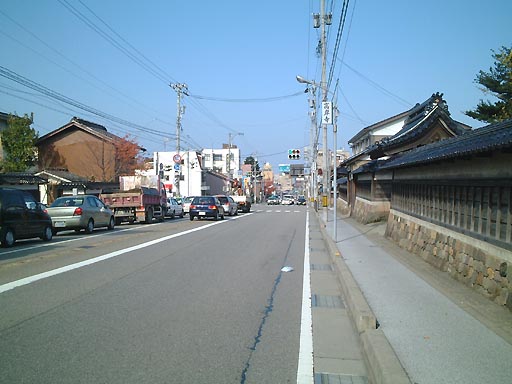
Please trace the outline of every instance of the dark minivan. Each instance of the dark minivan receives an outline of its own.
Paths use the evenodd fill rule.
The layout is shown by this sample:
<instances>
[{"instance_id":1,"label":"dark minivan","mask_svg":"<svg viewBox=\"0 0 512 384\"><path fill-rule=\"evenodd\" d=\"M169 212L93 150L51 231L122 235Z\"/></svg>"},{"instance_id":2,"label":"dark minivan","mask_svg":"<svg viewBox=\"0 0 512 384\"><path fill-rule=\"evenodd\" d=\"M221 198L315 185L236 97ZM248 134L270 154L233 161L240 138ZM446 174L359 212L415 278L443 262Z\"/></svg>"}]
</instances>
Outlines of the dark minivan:
<instances>
[{"instance_id":1,"label":"dark minivan","mask_svg":"<svg viewBox=\"0 0 512 384\"><path fill-rule=\"evenodd\" d=\"M52 222L50 217L45 210L43 205L35 201L32 195L26 191L10 188L0 188L0 241L3 247L12 247L17 239L23 239L39 237L44 240L49 242L52 238Z\"/></svg>"}]
</instances>

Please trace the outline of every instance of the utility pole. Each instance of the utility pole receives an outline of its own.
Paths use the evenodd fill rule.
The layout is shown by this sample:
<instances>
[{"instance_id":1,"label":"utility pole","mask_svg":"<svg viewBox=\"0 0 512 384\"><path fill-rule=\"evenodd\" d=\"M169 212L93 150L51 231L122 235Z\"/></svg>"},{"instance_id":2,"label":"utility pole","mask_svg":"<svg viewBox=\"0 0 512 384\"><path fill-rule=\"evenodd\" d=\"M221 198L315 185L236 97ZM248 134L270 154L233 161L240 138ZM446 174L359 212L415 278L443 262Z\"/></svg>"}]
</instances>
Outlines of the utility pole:
<instances>
[{"instance_id":1,"label":"utility pole","mask_svg":"<svg viewBox=\"0 0 512 384\"><path fill-rule=\"evenodd\" d=\"M171 83L170 86L172 88L176 91L177 95L177 106L176 129L176 152L179 156L180 152L180 136L182 128L181 125L181 118L183 113L184 115L185 107L181 105L181 99L183 94L188 96L188 88L186 84L182 83ZM175 172L175 183L177 195L180 196L180 190L179 186L181 178L181 163L180 165L180 170Z\"/></svg>"},{"instance_id":2,"label":"utility pole","mask_svg":"<svg viewBox=\"0 0 512 384\"><path fill-rule=\"evenodd\" d=\"M325 4L325 0L321 0L321 10L320 16L321 28L322 62L322 75L321 79L322 97L322 101L326 102L328 97L326 79L326 55L327 51L326 46L326 25ZM322 183L323 187L322 192L322 201L323 207L328 207L328 195L330 191L328 187L329 177L329 171L327 153L328 152L327 141L327 125L324 121L322 124L323 142L323 164Z\"/></svg>"},{"instance_id":3,"label":"utility pole","mask_svg":"<svg viewBox=\"0 0 512 384\"><path fill-rule=\"evenodd\" d=\"M317 182L316 178L317 174L317 167L316 162L317 158L317 154L316 150L317 146L316 140L317 130L316 101L316 87L317 86L313 85L309 88L311 93L310 104L310 116L311 120L310 137L310 200L313 199L315 209L318 210Z\"/></svg>"}]
</instances>

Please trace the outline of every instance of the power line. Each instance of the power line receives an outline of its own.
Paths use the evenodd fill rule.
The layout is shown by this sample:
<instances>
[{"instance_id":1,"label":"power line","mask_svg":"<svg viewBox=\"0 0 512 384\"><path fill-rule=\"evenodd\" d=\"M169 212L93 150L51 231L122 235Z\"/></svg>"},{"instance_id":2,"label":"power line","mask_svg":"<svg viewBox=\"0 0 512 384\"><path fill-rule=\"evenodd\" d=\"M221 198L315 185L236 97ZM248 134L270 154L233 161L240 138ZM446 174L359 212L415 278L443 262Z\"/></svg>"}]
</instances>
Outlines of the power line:
<instances>
[{"instance_id":1,"label":"power line","mask_svg":"<svg viewBox=\"0 0 512 384\"><path fill-rule=\"evenodd\" d=\"M331 84L333 76L336 63L336 59L338 54L338 50L341 43L343 30L344 28L349 1L350 0L344 0L341 11L340 15L340 19L334 48L331 63L327 84L327 88L329 88Z\"/></svg>"},{"instance_id":2,"label":"power line","mask_svg":"<svg viewBox=\"0 0 512 384\"><path fill-rule=\"evenodd\" d=\"M170 83L168 79L157 71L152 68L142 60L137 57L136 55L131 52L106 32L99 27L85 15L72 5L66 0L58 0L60 3L80 20L95 32L117 49L121 52L131 60L159 80L166 84Z\"/></svg>"},{"instance_id":3,"label":"power line","mask_svg":"<svg viewBox=\"0 0 512 384\"><path fill-rule=\"evenodd\" d=\"M171 80L176 83L177 81L175 80L167 73L160 67L156 64L130 43L125 39L118 33L89 7L81 0L78 0L80 4L81 4L91 13L104 25L113 33L126 44L134 51L143 58L152 66L165 77Z\"/></svg>"},{"instance_id":4,"label":"power line","mask_svg":"<svg viewBox=\"0 0 512 384\"><path fill-rule=\"evenodd\" d=\"M366 81L375 88L392 98L399 103L405 106L410 107L414 104L410 102L393 93L361 73L351 66L345 62L340 60L342 65L343 65L360 77Z\"/></svg>"},{"instance_id":5,"label":"power line","mask_svg":"<svg viewBox=\"0 0 512 384\"><path fill-rule=\"evenodd\" d=\"M114 92L123 97L134 106L138 106L142 110L151 111L151 113L159 113L159 112L143 104L112 86L108 84L80 65L53 47L13 18L1 10L0 13L11 22L17 26L61 58L74 66L84 73ZM10 35L0 30L0 32L20 45L42 57L51 63L61 68L72 75L88 83L95 88L104 92L105 90L101 89L90 81L80 76L74 72L63 66L59 63L49 58L40 52L32 48ZM115 97L112 93L111 95Z\"/></svg>"},{"instance_id":6,"label":"power line","mask_svg":"<svg viewBox=\"0 0 512 384\"><path fill-rule=\"evenodd\" d=\"M0 65L0 76L4 77L17 83L39 92L44 95L67 104L86 111L95 115L120 124L148 133L159 134L165 134L165 133L139 125L115 116L101 111L61 94L16 73Z\"/></svg>"},{"instance_id":7,"label":"power line","mask_svg":"<svg viewBox=\"0 0 512 384\"><path fill-rule=\"evenodd\" d=\"M293 94L287 95L279 96L264 98L254 98L240 99L242 98L235 99L215 97L211 97L191 94L189 96L193 98L212 101L227 102L238 102L243 103L248 102L246 103L259 102L269 102L281 100L290 98L295 97L304 93L305 92L301 91Z\"/></svg>"}]
</instances>

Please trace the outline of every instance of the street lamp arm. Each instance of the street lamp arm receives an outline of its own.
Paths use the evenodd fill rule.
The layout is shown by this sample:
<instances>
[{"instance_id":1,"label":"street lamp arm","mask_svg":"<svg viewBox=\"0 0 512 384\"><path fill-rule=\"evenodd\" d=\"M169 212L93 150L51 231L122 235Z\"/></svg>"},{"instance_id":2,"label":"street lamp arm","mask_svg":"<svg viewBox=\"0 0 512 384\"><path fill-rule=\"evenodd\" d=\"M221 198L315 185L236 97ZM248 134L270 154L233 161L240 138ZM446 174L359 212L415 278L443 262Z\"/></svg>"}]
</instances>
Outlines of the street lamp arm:
<instances>
[{"instance_id":1,"label":"street lamp arm","mask_svg":"<svg viewBox=\"0 0 512 384\"><path fill-rule=\"evenodd\" d=\"M312 80L308 80L303 77L297 74L296 79L299 83L308 84L315 88L319 88L324 91L333 95L334 95L334 93L324 86Z\"/></svg>"}]
</instances>

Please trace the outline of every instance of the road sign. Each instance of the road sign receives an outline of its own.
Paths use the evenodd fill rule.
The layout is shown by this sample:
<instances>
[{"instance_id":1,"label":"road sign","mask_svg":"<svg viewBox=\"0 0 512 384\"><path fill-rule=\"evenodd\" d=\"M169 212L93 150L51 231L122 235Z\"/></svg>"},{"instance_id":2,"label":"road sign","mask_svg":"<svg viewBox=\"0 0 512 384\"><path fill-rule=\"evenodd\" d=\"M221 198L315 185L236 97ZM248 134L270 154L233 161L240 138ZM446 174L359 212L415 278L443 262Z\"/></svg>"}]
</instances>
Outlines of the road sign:
<instances>
[{"instance_id":1,"label":"road sign","mask_svg":"<svg viewBox=\"0 0 512 384\"><path fill-rule=\"evenodd\" d=\"M175 154L173 157L173 161L176 163L180 163L181 161L181 156L179 154Z\"/></svg>"},{"instance_id":2,"label":"road sign","mask_svg":"<svg viewBox=\"0 0 512 384\"><path fill-rule=\"evenodd\" d=\"M322 123L330 125L334 124L333 123L333 107L332 102L322 102Z\"/></svg>"},{"instance_id":3,"label":"road sign","mask_svg":"<svg viewBox=\"0 0 512 384\"><path fill-rule=\"evenodd\" d=\"M175 171L179 171L180 169L180 163L179 165L178 163L174 165L174 169Z\"/></svg>"}]
</instances>

